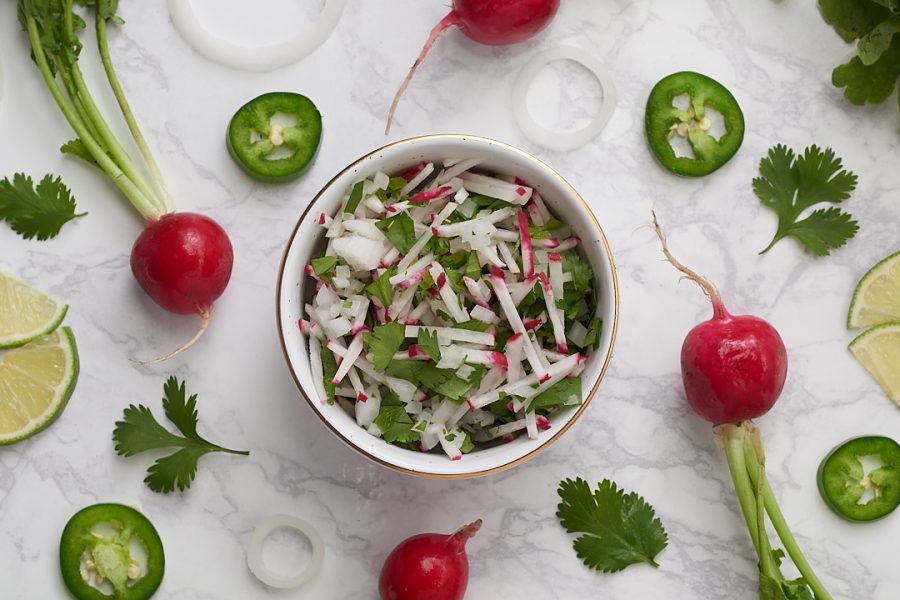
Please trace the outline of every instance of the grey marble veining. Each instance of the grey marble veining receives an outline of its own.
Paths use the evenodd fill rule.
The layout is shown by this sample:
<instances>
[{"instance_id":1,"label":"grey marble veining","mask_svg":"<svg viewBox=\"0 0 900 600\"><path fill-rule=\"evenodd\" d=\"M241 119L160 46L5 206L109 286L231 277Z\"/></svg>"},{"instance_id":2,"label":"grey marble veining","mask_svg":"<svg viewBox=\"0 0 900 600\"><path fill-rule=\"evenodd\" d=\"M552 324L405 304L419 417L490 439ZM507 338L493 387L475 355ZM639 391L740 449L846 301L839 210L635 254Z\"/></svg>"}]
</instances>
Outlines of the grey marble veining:
<instances>
[{"instance_id":1,"label":"grey marble veining","mask_svg":"<svg viewBox=\"0 0 900 600\"><path fill-rule=\"evenodd\" d=\"M140 504L164 537L168 566L160 597L176 600L239 600L270 597L375 599L378 569L395 542L416 532L450 530L480 516L485 526L469 547L472 574L468 598L747 600L757 597L755 557L737 507L723 455L715 446L710 428L693 415L683 400L677 355L686 330L710 313L704 297L665 263L646 223L655 208L679 257L717 282L731 310L768 318L784 336L791 362L787 387L772 413L758 420L767 444L769 474L796 535L835 597L880 600L900 598L900 516L867 527L841 522L821 502L813 480L819 460L833 445L855 434L900 435L900 414L849 355L844 317L852 285L870 264L898 247L900 171L894 165L900 144L896 97L876 107L852 108L830 84L830 70L852 52L822 20L813 1L661 0L567 0L546 35L512 48L479 47L452 30L439 41L402 102L391 139L433 132L467 132L493 137L524 148L561 171L592 205L614 249L621 287L620 329L614 359L596 400L578 423L550 449L513 471L472 481L433 481L395 474L362 459L321 425L300 397L282 360L273 320L275 278L284 242L307 202L330 177L351 160L384 142L383 119L393 92L429 30L447 10L442 2L351 0L335 33L315 54L295 65L270 74L239 73L207 62L185 45L172 27L163 2L121 2L127 26L112 33L112 52L125 87L181 209L209 213L231 233L236 257L232 284L216 306L212 327L197 348L164 366L136 367L128 357L153 357L179 344L196 321L165 314L138 290L128 268L128 251L142 224L106 181L53 150L71 136L30 62L9 1L0 10L0 177L19 171L62 174L89 216L67 226L54 242L25 242L0 226L0 263L67 300L82 359L81 380L65 414L42 435L0 451L0 599L47 600L66 597L56 563L59 534L72 512L96 501ZM860 232L848 247L823 260L809 257L788 239L759 257L775 227L775 216L760 205L749 188L760 158L778 141L800 150L811 142L833 147L861 181L846 207L860 221ZM603 136L577 152L558 154L533 145L518 131L508 107L514 75L534 53L559 42L596 52L614 75L621 103ZM743 104L748 134L738 155L715 175L697 180L677 179L654 164L644 141L643 108L651 85L671 71L701 70L726 84ZM607 476L645 496L656 508L670 535L658 570L638 565L614 576L591 573L582 566L554 515L558 480L578 475L594 482ZM214 455L204 458L192 489L187 494L156 495L140 483L149 458L116 458L110 441L113 424L128 403L145 403L159 411L162 382L173 373L200 395L201 428L215 440L252 451L249 458ZM225 125L237 107L261 92L286 88L310 95L324 114L325 133L318 161L301 180L285 186L258 186L233 166L223 143ZM312 584L294 593L275 593L258 584L246 568L244 549L259 518L278 512L300 515L320 527L328 547L323 571ZM581 124L601 92L578 67L556 65L540 76L529 103L544 122L564 127ZM104 107L114 108L90 47L83 63Z\"/></svg>"}]
</instances>

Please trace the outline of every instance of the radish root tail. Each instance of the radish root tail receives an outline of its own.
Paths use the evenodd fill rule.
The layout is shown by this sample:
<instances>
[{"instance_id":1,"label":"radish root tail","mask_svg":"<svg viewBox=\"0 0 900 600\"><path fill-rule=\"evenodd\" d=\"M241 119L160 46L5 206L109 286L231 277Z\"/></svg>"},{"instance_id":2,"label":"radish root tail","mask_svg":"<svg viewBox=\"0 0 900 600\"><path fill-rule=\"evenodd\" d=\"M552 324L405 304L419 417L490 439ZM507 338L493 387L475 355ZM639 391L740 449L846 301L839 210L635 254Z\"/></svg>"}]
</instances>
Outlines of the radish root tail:
<instances>
[{"instance_id":1,"label":"radish root tail","mask_svg":"<svg viewBox=\"0 0 900 600\"><path fill-rule=\"evenodd\" d=\"M177 356L191 347L201 338L206 331L209 325L212 311L211 306L200 310L201 321L199 330L191 339L175 350L164 356L150 360L144 361L129 359L135 364L143 366L158 364L166 361Z\"/></svg>"},{"instance_id":2,"label":"radish root tail","mask_svg":"<svg viewBox=\"0 0 900 600\"><path fill-rule=\"evenodd\" d=\"M388 135L390 132L394 116L400 100L407 88L418 68L423 62L436 41L448 28L457 24L459 19L455 12L451 11L448 15L441 20L432 30L423 48L394 97L389 111L384 134Z\"/></svg>"},{"instance_id":3,"label":"radish root tail","mask_svg":"<svg viewBox=\"0 0 900 600\"><path fill-rule=\"evenodd\" d=\"M689 279L699 285L704 292L709 298L712 304L715 318L724 318L726 311L719 292L713 283L693 270L684 265L675 258L669 250L666 237L659 225L655 211L651 211L652 217L652 228L659 239L661 244L663 253L669 263L682 273Z\"/></svg>"}]
</instances>

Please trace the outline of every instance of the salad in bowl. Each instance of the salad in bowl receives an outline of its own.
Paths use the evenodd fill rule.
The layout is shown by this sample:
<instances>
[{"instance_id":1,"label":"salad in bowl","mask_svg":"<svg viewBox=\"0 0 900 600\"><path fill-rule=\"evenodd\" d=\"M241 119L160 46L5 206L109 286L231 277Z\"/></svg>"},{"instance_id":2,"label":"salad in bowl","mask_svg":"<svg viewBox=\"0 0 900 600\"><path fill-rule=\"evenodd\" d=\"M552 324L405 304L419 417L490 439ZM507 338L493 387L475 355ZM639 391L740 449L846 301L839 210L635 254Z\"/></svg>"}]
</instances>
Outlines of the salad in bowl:
<instances>
[{"instance_id":1,"label":"salad in bowl","mask_svg":"<svg viewBox=\"0 0 900 600\"><path fill-rule=\"evenodd\" d=\"M378 151L381 164L359 165L325 186L333 192L330 204L314 200L286 252L279 289L279 328L305 366L297 382L316 410L344 439L380 462L416 473L455 474L447 463L484 462L483 455L508 456L507 445L521 451L546 444L571 423L595 391L610 354L614 334L617 297L611 259L593 215L559 211L556 190L534 178L535 158L528 161L531 169L504 168L491 151L520 152L495 142L468 137L455 140L463 146L445 154L413 152L415 160L399 163L382 160L391 147ZM307 250L290 259L305 222ZM419 466L411 455L426 456L431 469ZM295 285L284 286L289 268ZM595 260L601 245L607 262ZM296 366L286 342L289 365ZM381 457L364 449L378 447ZM600 278L595 267L609 269ZM591 229L587 244L582 233Z\"/></svg>"}]
</instances>

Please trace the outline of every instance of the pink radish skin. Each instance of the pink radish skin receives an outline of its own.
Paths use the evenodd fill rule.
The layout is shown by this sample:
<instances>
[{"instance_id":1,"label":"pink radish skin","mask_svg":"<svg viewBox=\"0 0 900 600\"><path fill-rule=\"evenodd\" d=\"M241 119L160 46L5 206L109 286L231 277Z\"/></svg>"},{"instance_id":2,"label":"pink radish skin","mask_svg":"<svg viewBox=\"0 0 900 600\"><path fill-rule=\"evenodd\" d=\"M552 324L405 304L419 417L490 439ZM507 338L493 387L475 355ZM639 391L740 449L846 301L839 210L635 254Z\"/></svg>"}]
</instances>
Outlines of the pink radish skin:
<instances>
[{"instance_id":1,"label":"pink radish skin","mask_svg":"<svg viewBox=\"0 0 900 600\"><path fill-rule=\"evenodd\" d=\"M430 533L415 535L401 542L387 557L380 573L379 590L381 600L463 600L468 582L468 561L465 549L467 541L476 534L483 522L479 519L449 535Z\"/></svg>"},{"instance_id":2,"label":"pink radish skin","mask_svg":"<svg viewBox=\"0 0 900 600\"><path fill-rule=\"evenodd\" d=\"M702 288L712 302L713 314L711 319L695 326L686 336L681 350L681 365L686 397L690 405L699 416L715 425L740 423L766 414L776 402L784 386L787 370L787 353L781 337L772 325L760 318L748 315L733 316L727 311L716 286L676 260L668 250L667 243L654 217L654 228L662 243L664 254L671 264Z\"/></svg>"},{"instance_id":3,"label":"pink radish skin","mask_svg":"<svg viewBox=\"0 0 900 600\"><path fill-rule=\"evenodd\" d=\"M523 42L535 36L547 27L558 11L561 0L453 0L451 12L433 28L421 52L394 97L390 109L384 134L389 135L394 115L401 97L418 69L439 37L451 27L456 26L469 38L480 44L496 46L503 46Z\"/></svg>"},{"instance_id":4,"label":"pink radish skin","mask_svg":"<svg viewBox=\"0 0 900 600\"><path fill-rule=\"evenodd\" d=\"M231 243L224 229L208 217L196 213L181 212L166 214L154 221L150 221L133 246L130 262L133 275L145 292L162 308L176 314L200 314L202 327L193 338L173 353L159 359L142 363L150 364L169 359L193 345L202 335L208 326L213 303L223 293L230 279L233 263L233 251Z\"/></svg>"}]
</instances>

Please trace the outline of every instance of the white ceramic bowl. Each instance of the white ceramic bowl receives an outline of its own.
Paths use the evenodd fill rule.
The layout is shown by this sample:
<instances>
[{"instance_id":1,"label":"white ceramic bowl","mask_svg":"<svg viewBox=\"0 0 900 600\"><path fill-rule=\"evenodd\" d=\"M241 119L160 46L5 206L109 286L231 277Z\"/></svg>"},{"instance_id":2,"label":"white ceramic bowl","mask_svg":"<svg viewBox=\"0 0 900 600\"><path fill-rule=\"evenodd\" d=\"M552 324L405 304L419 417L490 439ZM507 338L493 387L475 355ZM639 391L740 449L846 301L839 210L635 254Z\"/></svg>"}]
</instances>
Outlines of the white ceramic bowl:
<instances>
[{"instance_id":1,"label":"white ceramic bowl","mask_svg":"<svg viewBox=\"0 0 900 600\"><path fill-rule=\"evenodd\" d=\"M430 135L395 142L372 152L350 164L325 185L303 213L288 242L281 264L277 288L277 324L286 360L298 387L314 412L339 438L368 458L392 469L414 475L443 478L458 478L484 475L512 467L535 455L561 436L585 410L596 393L611 357L618 323L618 286L612 254L599 223L583 199L558 173L537 159L509 145L479 137L463 135ZM422 453L397 447L369 434L336 404L330 405L319 398L313 383L307 340L298 327L304 302L310 293L311 280L304 274L304 266L324 249L324 229L315 222L322 212L333 216L340 204L343 196L354 182L379 170L391 174L422 161L432 161L438 164L446 158L484 158L480 167L497 173L517 175L538 190L552 212L582 239L579 249L592 266L600 294L598 312L604 323L599 347L589 355L583 375L584 401L582 405L554 416L551 429L533 440L521 435L510 443L473 451L458 461L451 461L443 453Z\"/></svg>"}]
</instances>

